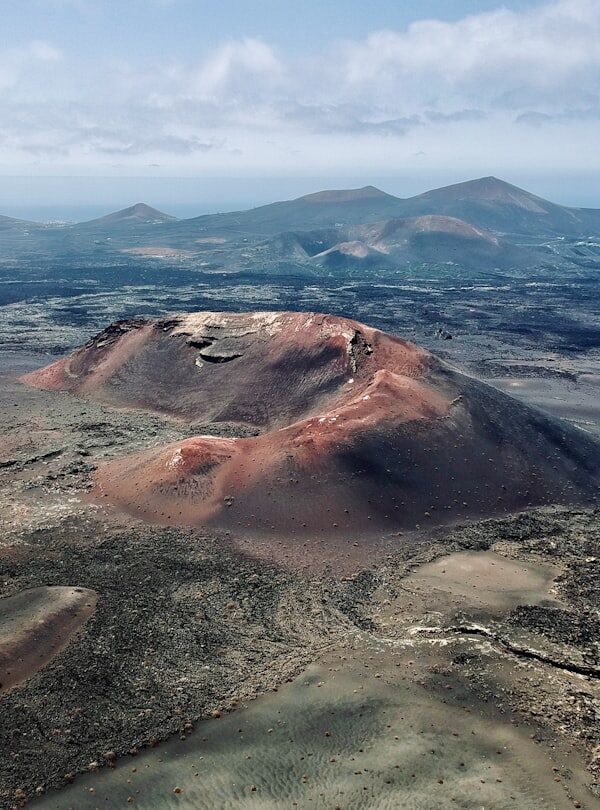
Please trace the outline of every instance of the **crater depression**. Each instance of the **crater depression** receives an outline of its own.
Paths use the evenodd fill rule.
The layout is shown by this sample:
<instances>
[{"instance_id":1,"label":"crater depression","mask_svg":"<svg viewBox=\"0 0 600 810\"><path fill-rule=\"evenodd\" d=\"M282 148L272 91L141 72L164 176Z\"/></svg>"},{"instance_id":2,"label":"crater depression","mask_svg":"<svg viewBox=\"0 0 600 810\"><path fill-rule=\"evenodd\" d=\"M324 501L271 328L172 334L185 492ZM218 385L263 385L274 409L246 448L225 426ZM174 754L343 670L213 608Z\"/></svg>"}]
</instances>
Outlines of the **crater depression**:
<instances>
[{"instance_id":1,"label":"crater depression","mask_svg":"<svg viewBox=\"0 0 600 810\"><path fill-rule=\"evenodd\" d=\"M251 536L275 536L281 540L309 537L361 539L361 548L368 554L367 538L520 509L534 504L588 502L595 499L600 478L599 444L584 432L559 422L464 374L415 345L349 319L321 314L264 312L237 314L202 312L155 320L134 319L115 323L70 356L22 378L28 385L69 392L114 406L154 411L192 424L222 423L239 428L240 438L200 435L105 463L96 471L93 498L153 523L213 527Z\"/></svg>"}]
</instances>

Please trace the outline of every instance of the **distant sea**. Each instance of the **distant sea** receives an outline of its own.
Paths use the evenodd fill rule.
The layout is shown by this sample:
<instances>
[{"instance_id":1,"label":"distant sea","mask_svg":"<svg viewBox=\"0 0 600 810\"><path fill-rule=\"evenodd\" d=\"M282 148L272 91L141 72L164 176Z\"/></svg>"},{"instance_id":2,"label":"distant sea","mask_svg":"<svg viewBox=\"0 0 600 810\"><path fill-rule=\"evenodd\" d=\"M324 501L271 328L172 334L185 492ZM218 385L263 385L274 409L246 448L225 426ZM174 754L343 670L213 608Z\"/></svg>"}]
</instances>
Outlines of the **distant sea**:
<instances>
[{"instance_id":1,"label":"distant sea","mask_svg":"<svg viewBox=\"0 0 600 810\"><path fill-rule=\"evenodd\" d=\"M132 203L116 202L113 206L99 205L51 205L5 206L0 209L0 214L20 219L37 222L82 222L94 219L128 206ZM187 204L183 205L163 204L154 201L150 204L157 209L180 218L189 218L205 214L245 209L253 206L243 202L220 203L212 206L204 204Z\"/></svg>"}]
</instances>

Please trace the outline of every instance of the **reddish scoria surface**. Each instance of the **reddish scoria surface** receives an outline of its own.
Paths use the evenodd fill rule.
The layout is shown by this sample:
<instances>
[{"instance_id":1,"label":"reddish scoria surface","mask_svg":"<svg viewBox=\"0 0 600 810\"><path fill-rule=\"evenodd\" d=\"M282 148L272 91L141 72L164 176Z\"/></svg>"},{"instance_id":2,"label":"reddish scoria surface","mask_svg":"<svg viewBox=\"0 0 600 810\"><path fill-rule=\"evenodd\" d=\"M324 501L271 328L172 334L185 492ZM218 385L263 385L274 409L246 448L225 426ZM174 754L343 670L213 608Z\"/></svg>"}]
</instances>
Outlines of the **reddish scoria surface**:
<instances>
[{"instance_id":1,"label":"reddish scoria surface","mask_svg":"<svg viewBox=\"0 0 600 810\"><path fill-rule=\"evenodd\" d=\"M334 556L341 540L360 539L361 556L367 560L374 547L373 539L396 530L423 528L545 503L587 501L596 495L600 474L598 445L591 439L450 368L421 348L348 319L310 313L197 313L160 321L117 323L65 360L24 379L29 384L62 389L117 405L159 411L189 420L236 422L257 427L263 432L254 438L230 439L201 436L108 463L98 469L93 497L147 521L228 529L238 537L273 538L289 547L312 537L329 543Z\"/></svg>"},{"instance_id":2,"label":"reddish scoria surface","mask_svg":"<svg viewBox=\"0 0 600 810\"><path fill-rule=\"evenodd\" d=\"M378 369L386 369L408 377L417 377L429 361L428 352L347 319L309 313L262 313L244 314L198 313L150 323L140 320L115 323L81 349L42 370L23 376L24 383L43 389L67 391L115 405L157 411L190 420L236 422L263 428L286 425L298 418L345 401L361 383L368 384Z\"/></svg>"}]
</instances>

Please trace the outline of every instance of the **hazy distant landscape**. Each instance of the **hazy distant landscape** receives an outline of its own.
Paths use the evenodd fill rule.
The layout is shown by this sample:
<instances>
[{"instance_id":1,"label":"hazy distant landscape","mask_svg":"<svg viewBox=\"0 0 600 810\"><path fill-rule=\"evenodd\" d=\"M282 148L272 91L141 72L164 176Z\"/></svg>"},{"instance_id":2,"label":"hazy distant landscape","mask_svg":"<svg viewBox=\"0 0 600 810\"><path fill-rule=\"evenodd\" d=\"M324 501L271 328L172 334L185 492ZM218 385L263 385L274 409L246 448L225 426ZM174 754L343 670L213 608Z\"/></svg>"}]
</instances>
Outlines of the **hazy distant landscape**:
<instances>
[{"instance_id":1,"label":"hazy distant landscape","mask_svg":"<svg viewBox=\"0 0 600 810\"><path fill-rule=\"evenodd\" d=\"M325 192L248 211L180 220L141 204L77 226L44 226L7 219L1 221L0 303L3 311L0 350L53 354L75 348L113 320L133 316L156 316L184 310L296 309L331 312L356 318L410 339L525 398L572 417L594 432L600 328L598 305L598 271L600 267L600 212L592 209L569 209L550 203L494 178L484 178L403 201L372 188ZM574 402L573 389L577 388L582 402Z\"/></svg>"}]
</instances>

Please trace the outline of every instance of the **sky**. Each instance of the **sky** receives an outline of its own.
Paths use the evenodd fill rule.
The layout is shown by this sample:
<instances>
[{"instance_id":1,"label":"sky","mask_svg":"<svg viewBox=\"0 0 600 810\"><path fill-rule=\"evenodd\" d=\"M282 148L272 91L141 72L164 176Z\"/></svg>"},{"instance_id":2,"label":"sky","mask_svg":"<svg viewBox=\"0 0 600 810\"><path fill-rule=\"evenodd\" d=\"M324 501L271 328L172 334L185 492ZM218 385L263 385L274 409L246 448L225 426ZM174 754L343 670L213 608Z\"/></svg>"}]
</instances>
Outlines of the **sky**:
<instances>
[{"instance_id":1,"label":"sky","mask_svg":"<svg viewBox=\"0 0 600 810\"><path fill-rule=\"evenodd\" d=\"M304 0L298 3L276 0L3 0L0 48L0 209L70 210L82 206L102 208L151 196L150 202L207 210L255 204L336 185L375 183L403 197L448 182L493 174L566 204L600 205L600 0L410 0Z\"/></svg>"}]
</instances>

